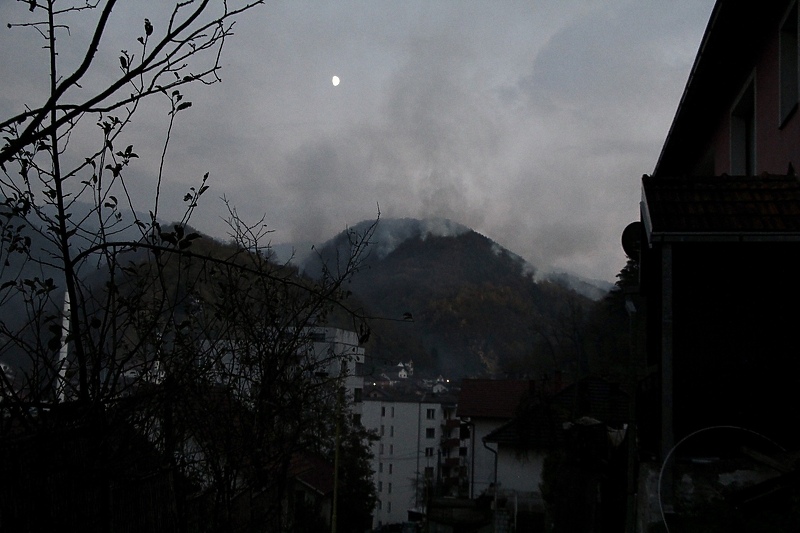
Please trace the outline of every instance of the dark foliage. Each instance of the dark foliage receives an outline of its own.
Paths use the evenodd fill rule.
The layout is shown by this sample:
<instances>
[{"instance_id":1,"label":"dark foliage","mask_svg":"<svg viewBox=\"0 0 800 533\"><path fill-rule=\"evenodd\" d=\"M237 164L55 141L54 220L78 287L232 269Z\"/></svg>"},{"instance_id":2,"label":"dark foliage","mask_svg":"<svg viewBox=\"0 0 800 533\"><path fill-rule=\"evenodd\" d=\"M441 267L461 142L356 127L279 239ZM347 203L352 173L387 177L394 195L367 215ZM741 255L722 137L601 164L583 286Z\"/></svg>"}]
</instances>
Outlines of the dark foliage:
<instances>
[{"instance_id":1,"label":"dark foliage","mask_svg":"<svg viewBox=\"0 0 800 533\"><path fill-rule=\"evenodd\" d=\"M349 287L364 306L366 315L386 319L375 321L367 348L376 367L413 359L416 368L457 378L478 375L538 374L548 371L576 367L576 342L559 330L576 327L579 313L581 322L592 301L559 284L535 280L533 270L519 258L484 236L465 228L463 232L453 236L438 236L413 233L384 255L375 254L367 258L362 269ZM338 237L319 250L323 260L335 261ZM396 223L390 220L380 224Z\"/></svg>"}]
</instances>

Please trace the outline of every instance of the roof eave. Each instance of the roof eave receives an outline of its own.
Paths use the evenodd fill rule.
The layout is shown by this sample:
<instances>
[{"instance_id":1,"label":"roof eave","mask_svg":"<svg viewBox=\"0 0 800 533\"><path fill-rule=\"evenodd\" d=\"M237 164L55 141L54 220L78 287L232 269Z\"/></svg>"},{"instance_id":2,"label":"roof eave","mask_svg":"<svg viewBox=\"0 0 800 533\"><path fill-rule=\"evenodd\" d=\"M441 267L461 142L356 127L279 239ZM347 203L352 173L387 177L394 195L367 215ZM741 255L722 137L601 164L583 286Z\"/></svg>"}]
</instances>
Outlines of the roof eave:
<instances>
[{"instance_id":1,"label":"roof eave","mask_svg":"<svg viewBox=\"0 0 800 533\"><path fill-rule=\"evenodd\" d=\"M654 169L653 175L659 175L661 165L669 148L672 144L672 139L674 136L674 131L681 120L687 99L689 94L692 89L696 75L700 67L701 61L704 58L706 49L713 29L716 25L723 2L721 0L717 0L712 11L697 53L674 116Z\"/></svg>"},{"instance_id":2,"label":"roof eave","mask_svg":"<svg viewBox=\"0 0 800 533\"><path fill-rule=\"evenodd\" d=\"M679 232L653 231L647 227L648 244L660 243L664 244L669 243L710 242L728 243L729 242L800 242L800 233L794 232Z\"/></svg>"}]
</instances>

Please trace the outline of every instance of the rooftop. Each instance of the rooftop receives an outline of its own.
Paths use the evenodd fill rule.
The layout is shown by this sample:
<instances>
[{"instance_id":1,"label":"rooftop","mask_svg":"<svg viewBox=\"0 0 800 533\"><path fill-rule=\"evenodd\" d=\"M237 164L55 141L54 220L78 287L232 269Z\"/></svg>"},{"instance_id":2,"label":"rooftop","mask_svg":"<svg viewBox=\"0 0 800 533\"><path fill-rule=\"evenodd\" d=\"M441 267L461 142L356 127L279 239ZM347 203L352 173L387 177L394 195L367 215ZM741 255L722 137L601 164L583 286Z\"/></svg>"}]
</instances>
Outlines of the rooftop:
<instances>
[{"instance_id":1,"label":"rooftop","mask_svg":"<svg viewBox=\"0 0 800 533\"><path fill-rule=\"evenodd\" d=\"M763 175L756 177L722 175L715 177L689 177L673 178L644 176L642 194L642 217L649 240L706 240L723 238L741 240L800 240L800 180L794 176Z\"/></svg>"},{"instance_id":2,"label":"rooftop","mask_svg":"<svg viewBox=\"0 0 800 533\"><path fill-rule=\"evenodd\" d=\"M548 402L533 401L514 418L487 435L485 441L520 446L527 448L548 448L556 444L562 436L565 422L576 422L582 419L588 419L609 426L620 427L629 420L628 397L616 384L608 382L602 378L588 377L575 384L569 385L556 394Z\"/></svg>"},{"instance_id":3,"label":"rooftop","mask_svg":"<svg viewBox=\"0 0 800 533\"><path fill-rule=\"evenodd\" d=\"M520 402L526 394L534 389L534 382L530 380L502 380L480 379L466 379L462 381L458 402L457 416L462 417L494 418L509 419L513 417Z\"/></svg>"},{"instance_id":4,"label":"rooftop","mask_svg":"<svg viewBox=\"0 0 800 533\"><path fill-rule=\"evenodd\" d=\"M305 485L319 494L324 496L333 492L334 482L334 468L332 464L320 456L309 452L297 452L291 456L289 471L289 475Z\"/></svg>"}]
</instances>

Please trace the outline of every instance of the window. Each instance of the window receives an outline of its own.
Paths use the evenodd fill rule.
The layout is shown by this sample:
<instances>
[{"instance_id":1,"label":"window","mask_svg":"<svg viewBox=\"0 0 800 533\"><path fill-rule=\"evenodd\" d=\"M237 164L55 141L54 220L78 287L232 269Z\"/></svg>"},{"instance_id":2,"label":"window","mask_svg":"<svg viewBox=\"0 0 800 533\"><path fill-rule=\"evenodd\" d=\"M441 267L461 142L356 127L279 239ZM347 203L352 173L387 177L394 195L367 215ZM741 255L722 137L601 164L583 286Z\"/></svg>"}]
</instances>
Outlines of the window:
<instances>
[{"instance_id":1,"label":"window","mask_svg":"<svg viewBox=\"0 0 800 533\"><path fill-rule=\"evenodd\" d=\"M391 494L392 492L392 484L390 481L387 485L387 494Z\"/></svg>"},{"instance_id":2,"label":"window","mask_svg":"<svg viewBox=\"0 0 800 533\"><path fill-rule=\"evenodd\" d=\"M467 457L467 447L459 447L459 456L465 457L466 455Z\"/></svg>"},{"instance_id":3,"label":"window","mask_svg":"<svg viewBox=\"0 0 800 533\"><path fill-rule=\"evenodd\" d=\"M731 175L755 175L756 171L755 128L755 80L751 77L738 99L731 112L731 144L730 149Z\"/></svg>"},{"instance_id":4,"label":"window","mask_svg":"<svg viewBox=\"0 0 800 533\"><path fill-rule=\"evenodd\" d=\"M393 418L395 415L395 409L392 405L391 410L391 417Z\"/></svg>"},{"instance_id":5,"label":"window","mask_svg":"<svg viewBox=\"0 0 800 533\"><path fill-rule=\"evenodd\" d=\"M392 502L390 501L388 502L387 503L387 513L391 513L392 509Z\"/></svg>"},{"instance_id":6,"label":"window","mask_svg":"<svg viewBox=\"0 0 800 533\"><path fill-rule=\"evenodd\" d=\"M781 25L779 43L780 82L779 86L780 92L780 125L782 126L797 107L798 97L798 83L800 83L798 69L798 8L795 2L786 15Z\"/></svg>"},{"instance_id":7,"label":"window","mask_svg":"<svg viewBox=\"0 0 800 533\"><path fill-rule=\"evenodd\" d=\"M379 445L379 454L383 454L384 452L384 445L385 444L381 443Z\"/></svg>"},{"instance_id":8,"label":"window","mask_svg":"<svg viewBox=\"0 0 800 533\"><path fill-rule=\"evenodd\" d=\"M378 492L382 492L383 488L382 482L380 480L378 483Z\"/></svg>"},{"instance_id":9,"label":"window","mask_svg":"<svg viewBox=\"0 0 800 533\"><path fill-rule=\"evenodd\" d=\"M426 428L426 438L435 438L435 428Z\"/></svg>"},{"instance_id":10,"label":"window","mask_svg":"<svg viewBox=\"0 0 800 533\"><path fill-rule=\"evenodd\" d=\"M363 401L362 396L362 389L360 388L354 388L354 391L353 400L355 403L359 403Z\"/></svg>"},{"instance_id":11,"label":"window","mask_svg":"<svg viewBox=\"0 0 800 533\"><path fill-rule=\"evenodd\" d=\"M379 470L378 468L379 473L382 473L383 471L383 464L381 461L379 464Z\"/></svg>"},{"instance_id":12,"label":"window","mask_svg":"<svg viewBox=\"0 0 800 533\"><path fill-rule=\"evenodd\" d=\"M429 420L434 420L435 418L435 409L427 409L426 412L426 418Z\"/></svg>"},{"instance_id":13,"label":"window","mask_svg":"<svg viewBox=\"0 0 800 533\"><path fill-rule=\"evenodd\" d=\"M381 500L377 500L377 506L378 510L381 510L382 508L382 502ZM380 527L381 523L379 520L379 525Z\"/></svg>"},{"instance_id":14,"label":"window","mask_svg":"<svg viewBox=\"0 0 800 533\"><path fill-rule=\"evenodd\" d=\"M379 434L380 436L384 436L385 430L384 425L381 425L380 428Z\"/></svg>"},{"instance_id":15,"label":"window","mask_svg":"<svg viewBox=\"0 0 800 533\"><path fill-rule=\"evenodd\" d=\"M360 414L353 414L351 419L354 425L356 426L360 426L362 422L362 419Z\"/></svg>"},{"instance_id":16,"label":"window","mask_svg":"<svg viewBox=\"0 0 800 533\"><path fill-rule=\"evenodd\" d=\"M388 473L391 474L393 473L393 465L390 463L388 467Z\"/></svg>"},{"instance_id":17,"label":"window","mask_svg":"<svg viewBox=\"0 0 800 533\"><path fill-rule=\"evenodd\" d=\"M425 456L427 457L431 457L433 456L434 448L430 447L426 447L425 450Z\"/></svg>"},{"instance_id":18,"label":"window","mask_svg":"<svg viewBox=\"0 0 800 533\"><path fill-rule=\"evenodd\" d=\"M393 437L394 435L394 427L392 426L390 426L390 437Z\"/></svg>"},{"instance_id":19,"label":"window","mask_svg":"<svg viewBox=\"0 0 800 533\"><path fill-rule=\"evenodd\" d=\"M393 453L393 444L390 444L389 447L389 455L392 455Z\"/></svg>"},{"instance_id":20,"label":"window","mask_svg":"<svg viewBox=\"0 0 800 533\"><path fill-rule=\"evenodd\" d=\"M424 477L428 479L434 478L433 477L434 471L433 467L425 467L424 472Z\"/></svg>"},{"instance_id":21,"label":"window","mask_svg":"<svg viewBox=\"0 0 800 533\"><path fill-rule=\"evenodd\" d=\"M385 417L386 413L386 409L383 405L381 408L381 417Z\"/></svg>"}]
</instances>

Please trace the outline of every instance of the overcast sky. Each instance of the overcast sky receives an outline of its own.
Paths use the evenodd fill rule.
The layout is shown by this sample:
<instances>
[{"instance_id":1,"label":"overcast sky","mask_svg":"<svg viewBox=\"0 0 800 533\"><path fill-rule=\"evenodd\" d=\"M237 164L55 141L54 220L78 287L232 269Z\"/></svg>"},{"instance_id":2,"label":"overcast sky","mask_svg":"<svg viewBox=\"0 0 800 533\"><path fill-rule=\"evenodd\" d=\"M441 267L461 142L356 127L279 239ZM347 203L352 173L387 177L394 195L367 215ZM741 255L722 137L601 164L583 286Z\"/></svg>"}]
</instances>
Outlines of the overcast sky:
<instances>
[{"instance_id":1,"label":"overcast sky","mask_svg":"<svg viewBox=\"0 0 800 533\"><path fill-rule=\"evenodd\" d=\"M177 217L183 195L207 171L211 187L194 223L201 230L224 238L222 195L226 196L246 220L255 221L265 214L275 244L288 241L321 242L361 220L382 217L446 217L479 231L544 270L566 271L611 282L626 260L619 242L623 228L638 217L641 175L652 171L677 106L713 5L713 0L657 0L404 1L268 2L240 20L223 53L223 84L186 88L185 95L194 105L180 116L168 159L164 217ZM6 28L7 23L25 17L25 3L0 0L0 119L19 111L47 86L42 67L45 57L30 30ZM140 112L127 137L141 157L131 171L148 195L166 125L163 102ZM163 22L148 2L122 2L112 21L119 30L102 42L98 62L114 76L120 49L134 49L145 16L158 28ZM80 39L80 22L75 21L72 39Z\"/></svg>"}]
</instances>

